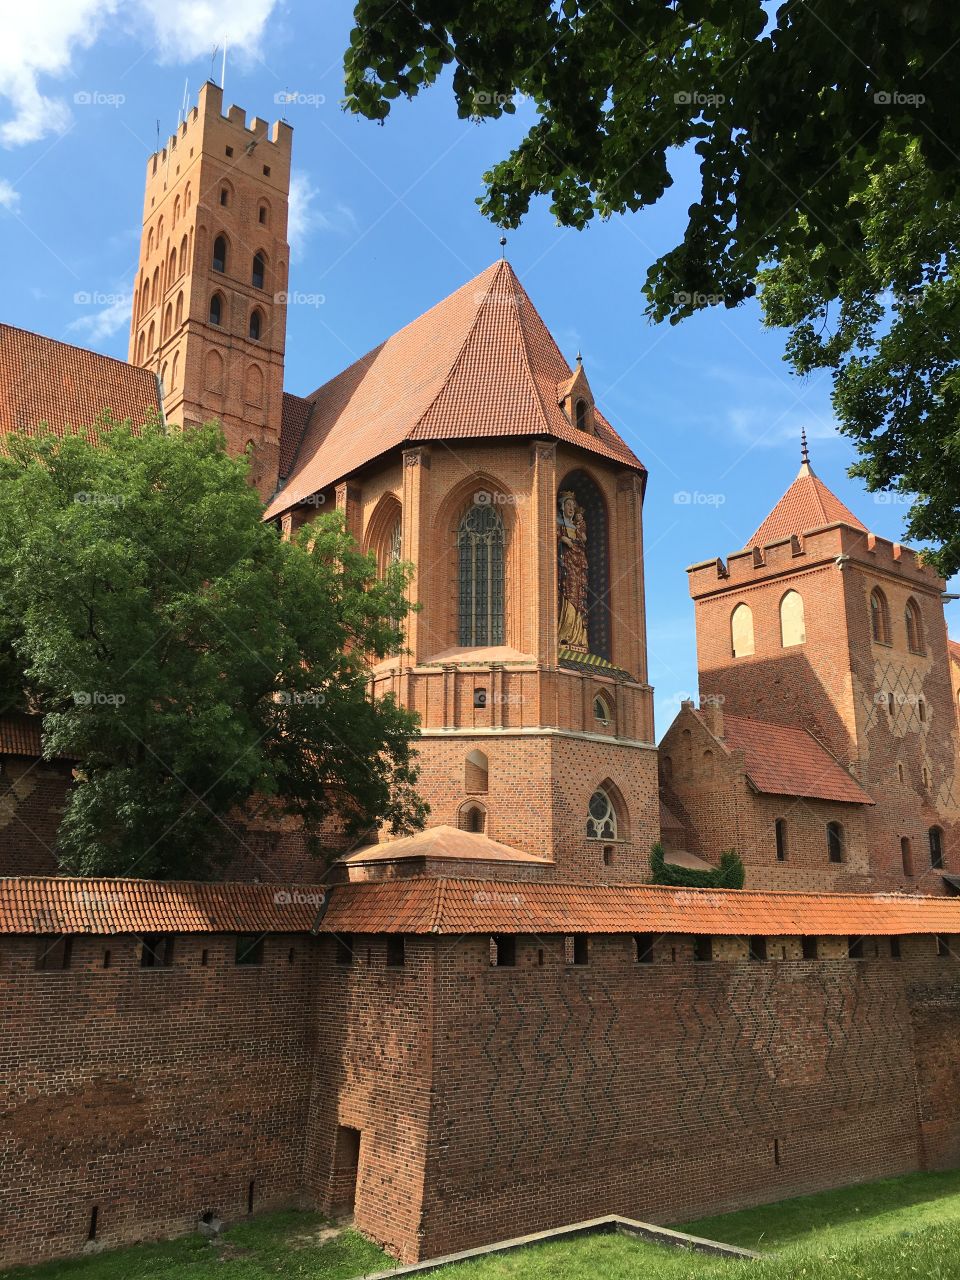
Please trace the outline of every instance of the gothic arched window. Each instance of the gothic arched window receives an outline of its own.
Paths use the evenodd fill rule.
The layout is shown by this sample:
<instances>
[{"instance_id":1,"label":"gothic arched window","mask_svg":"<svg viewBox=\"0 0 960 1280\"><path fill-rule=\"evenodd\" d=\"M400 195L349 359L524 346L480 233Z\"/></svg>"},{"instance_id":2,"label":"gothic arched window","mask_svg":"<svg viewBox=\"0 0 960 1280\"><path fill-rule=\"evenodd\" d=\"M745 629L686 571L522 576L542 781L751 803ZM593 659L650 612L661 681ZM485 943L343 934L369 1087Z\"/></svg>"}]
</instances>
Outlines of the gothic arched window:
<instances>
[{"instance_id":1,"label":"gothic arched window","mask_svg":"<svg viewBox=\"0 0 960 1280\"><path fill-rule=\"evenodd\" d=\"M607 791L600 786L592 795L589 803L586 827L587 838L598 840L616 840L618 833L618 825L617 814L612 801Z\"/></svg>"},{"instance_id":2,"label":"gothic arched window","mask_svg":"<svg viewBox=\"0 0 960 1280\"><path fill-rule=\"evenodd\" d=\"M907 640L907 645L910 652L922 655L924 651L920 610L915 601L911 598L907 603L905 609L905 620Z\"/></svg>"},{"instance_id":3,"label":"gothic arched window","mask_svg":"<svg viewBox=\"0 0 960 1280\"><path fill-rule=\"evenodd\" d=\"M789 590L782 598L780 604L781 642L783 647L789 647L805 643L805 630L804 607L802 596L796 590Z\"/></svg>"},{"instance_id":4,"label":"gothic arched window","mask_svg":"<svg viewBox=\"0 0 960 1280\"><path fill-rule=\"evenodd\" d=\"M937 826L932 826L928 832L928 837L931 867L939 869L943 867L943 833L941 828Z\"/></svg>"},{"instance_id":5,"label":"gothic arched window","mask_svg":"<svg viewBox=\"0 0 960 1280\"><path fill-rule=\"evenodd\" d=\"M262 312L258 309L254 309L250 315L249 328L249 338L256 341L261 338L262 324Z\"/></svg>"},{"instance_id":6,"label":"gothic arched window","mask_svg":"<svg viewBox=\"0 0 960 1280\"><path fill-rule=\"evenodd\" d=\"M752 611L746 603L740 603L735 608L731 616L731 640L733 656L738 657L753 655L755 651L754 628Z\"/></svg>"},{"instance_id":7,"label":"gothic arched window","mask_svg":"<svg viewBox=\"0 0 960 1280\"><path fill-rule=\"evenodd\" d=\"M254 287L261 289L264 287L265 269L265 262L264 255L260 252L254 254L252 270L252 283Z\"/></svg>"},{"instance_id":8,"label":"gothic arched window","mask_svg":"<svg viewBox=\"0 0 960 1280\"><path fill-rule=\"evenodd\" d=\"M219 326L222 324L223 302L222 296L218 293L212 295L210 302L209 322L214 325Z\"/></svg>"},{"instance_id":9,"label":"gothic arched window","mask_svg":"<svg viewBox=\"0 0 960 1280\"><path fill-rule=\"evenodd\" d=\"M221 273L225 273L227 260L227 243L224 235L218 235L215 240L213 250L213 259L212 264L213 270Z\"/></svg>"},{"instance_id":10,"label":"gothic arched window","mask_svg":"<svg viewBox=\"0 0 960 1280\"><path fill-rule=\"evenodd\" d=\"M457 532L459 616L458 643L464 646L500 645L504 643L504 528L500 513L492 503L473 502L462 518Z\"/></svg>"},{"instance_id":11,"label":"gothic arched window","mask_svg":"<svg viewBox=\"0 0 960 1280\"><path fill-rule=\"evenodd\" d=\"M884 644L890 644L890 629L889 612L886 599L883 592L878 588L874 588L870 595L871 629L874 641Z\"/></svg>"}]
</instances>

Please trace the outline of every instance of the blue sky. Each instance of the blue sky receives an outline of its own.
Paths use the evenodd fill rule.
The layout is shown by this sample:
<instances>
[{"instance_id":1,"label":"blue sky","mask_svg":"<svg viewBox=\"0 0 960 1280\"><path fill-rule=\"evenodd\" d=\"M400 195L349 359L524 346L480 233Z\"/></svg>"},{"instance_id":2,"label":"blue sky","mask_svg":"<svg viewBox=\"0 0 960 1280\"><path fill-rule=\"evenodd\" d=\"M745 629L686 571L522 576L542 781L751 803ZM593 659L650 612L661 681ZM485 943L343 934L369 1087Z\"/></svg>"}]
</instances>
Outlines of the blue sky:
<instances>
[{"instance_id":1,"label":"blue sky","mask_svg":"<svg viewBox=\"0 0 960 1280\"><path fill-rule=\"evenodd\" d=\"M384 127L343 115L341 55L351 26L351 4L336 0L318 6L305 0L36 0L5 20L5 46L0 53L0 219L8 252L4 321L126 358L130 286L136 262L146 156L175 129L186 82L191 100L220 57L211 53L229 32L225 99L270 120L283 113L295 129L291 291L323 295L322 305L292 306L288 315L287 389L306 393L499 257L499 230L481 218L475 204L483 171L518 138L528 114L483 126L458 120L447 84L397 105ZM807 426L814 468L878 535L900 537L904 508L884 494L874 498L845 476L854 451L835 431L827 379L797 380L782 362L783 333L763 330L756 305L707 312L676 327L650 325L643 317L642 283L649 262L676 241L695 190L693 163L684 155L674 165L675 186L658 208L574 232L556 227L543 201L508 239L507 255L570 362L580 347L597 402L650 470L645 513L650 671L657 693L657 731L662 735L682 698L697 690L693 614L687 592L686 565L740 548L797 472L800 428ZM289 105L276 105L284 92L297 96Z\"/></svg>"}]
</instances>

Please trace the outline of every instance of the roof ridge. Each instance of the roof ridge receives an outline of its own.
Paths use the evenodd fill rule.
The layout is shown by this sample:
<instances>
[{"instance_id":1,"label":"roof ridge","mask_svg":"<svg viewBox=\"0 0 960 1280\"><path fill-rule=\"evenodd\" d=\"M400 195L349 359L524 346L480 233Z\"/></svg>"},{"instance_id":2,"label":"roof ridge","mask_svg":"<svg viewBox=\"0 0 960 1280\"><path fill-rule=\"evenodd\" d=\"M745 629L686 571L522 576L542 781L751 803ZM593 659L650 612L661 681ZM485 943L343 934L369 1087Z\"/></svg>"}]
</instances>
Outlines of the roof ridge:
<instances>
[{"instance_id":1,"label":"roof ridge","mask_svg":"<svg viewBox=\"0 0 960 1280\"><path fill-rule=\"evenodd\" d=\"M551 434L549 417L532 364L528 338L521 316L516 290L511 287L511 298L516 318L523 356L523 364L533 389L536 401L540 408L545 430ZM553 336L512 267L504 261L508 276L523 292L531 308L540 321L541 325L553 344L559 357L572 376L569 366Z\"/></svg>"}]
</instances>

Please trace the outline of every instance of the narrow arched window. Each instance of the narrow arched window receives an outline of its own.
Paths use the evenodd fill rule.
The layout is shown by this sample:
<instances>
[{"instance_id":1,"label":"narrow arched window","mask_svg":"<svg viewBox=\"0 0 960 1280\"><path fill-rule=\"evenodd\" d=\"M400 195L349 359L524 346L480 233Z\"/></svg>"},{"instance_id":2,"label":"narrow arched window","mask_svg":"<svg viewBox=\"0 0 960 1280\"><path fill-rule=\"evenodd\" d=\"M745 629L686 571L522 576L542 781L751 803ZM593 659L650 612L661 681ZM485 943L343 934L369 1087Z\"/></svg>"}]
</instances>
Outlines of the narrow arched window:
<instances>
[{"instance_id":1,"label":"narrow arched window","mask_svg":"<svg viewBox=\"0 0 960 1280\"><path fill-rule=\"evenodd\" d=\"M488 792L488 758L485 753L479 750L473 750L465 757L464 776L464 788L466 792L475 794Z\"/></svg>"},{"instance_id":2,"label":"narrow arched window","mask_svg":"<svg viewBox=\"0 0 960 1280\"><path fill-rule=\"evenodd\" d=\"M600 786L592 795L589 803L586 830L587 838L598 840L616 840L618 835L618 823L616 811L608 792Z\"/></svg>"},{"instance_id":3,"label":"narrow arched window","mask_svg":"<svg viewBox=\"0 0 960 1280\"><path fill-rule=\"evenodd\" d=\"M938 869L943 867L943 834L942 829L938 826L934 826L929 829L928 836L931 867Z\"/></svg>"},{"instance_id":4,"label":"narrow arched window","mask_svg":"<svg viewBox=\"0 0 960 1280\"><path fill-rule=\"evenodd\" d=\"M612 718L608 703L603 695L598 695L594 698L593 707L595 720L602 725L608 725Z\"/></svg>"},{"instance_id":5,"label":"narrow arched window","mask_svg":"<svg viewBox=\"0 0 960 1280\"><path fill-rule=\"evenodd\" d=\"M582 431L587 431L587 403L582 399L577 399L575 407L575 419L576 427Z\"/></svg>"},{"instance_id":6,"label":"narrow arched window","mask_svg":"<svg viewBox=\"0 0 960 1280\"><path fill-rule=\"evenodd\" d=\"M186 234L182 237L180 248L179 265L179 274L183 275L186 270L188 262L188 238Z\"/></svg>"},{"instance_id":7,"label":"narrow arched window","mask_svg":"<svg viewBox=\"0 0 960 1280\"><path fill-rule=\"evenodd\" d=\"M178 385L179 363L179 352L175 352L171 364L171 382L170 387L171 391L176 390Z\"/></svg>"},{"instance_id":8,"label":"narrow arched window","mask_svg":"<svg viewBox=\"0 0 960 1280\"><path fill-rule=\"evenodd\" d=\"M833 863L842 863L844 854L844 837L842 825L836 821L832 821L827 824L827 838L829 861Z\"/></svg>"},{"instance_id":9,"label":"narrow arched window","mask_svg":"<svg viewBox=\"0 0 960 1280\"><path fill-rule=\"evenodd\" d=\"M262 312L258 309L254 309L250 316L249 329L249 337L253 340L259 340L261 337L262 321Z\"/></svg>"},{"instance_id":10,"label":"narrow arched window","mask_svg":"<svg viewBox=\"0 0 960 1280\"><path fill-rule=\"evenodd\" d=\"M801 596L796 590L790 590L781 598L780 606L781 642L783 647L789 647L803 644L806 638L805 633L804 604Z\"/></svg>"},{"instance_id":11,"label":"narrow arched window","mask_svg":"<svg viewBox=\"0 0 960 1280\"><path fill-rule=\"evenodd\" d=\"M917 603L911 598L907 603L905 609L905 622L908 651L916 654L923 655L924 651L921 614Z\"/></svg>"},{"instance_id":12,"label":"narrow arched window","mask_svg":"<svg viewBox=\"0 0 960 1280\"><path fill-rule=\"evenodd\" d=\"M499 645L504 643L504 528L500 513L494 504L474 502L462 517L457 533L459 614L458 641L463 646Z\"/></svg>"},{"instance_id":13,"label":"narrow arched window","mask_svg":"<svg viewBox=\"0 0 960 1280\"><path fill-rule=\"evenodd\" d=\"M229 203L229 191L226 186L222 186L220 190L220 205L226 207Z\"/></svg>"},{"instance_id":14,"label":"narrow arched window","mask_svg":"<svg viewBox=\"0 0 960 1280\"><path fill-rule=\"evenodd\" d=\"M908 876L912 876L914 873L911 843L910 839L906 837L902 837L900 843L903 873Z\"/></svg>"},{"instance_id":15,"label":"narrow arched window","mask_svg":"<svg viewBox=\"0 0 960 1280\"><path fill-rule=\"evenodd\" d=\"M755 652L754 629L752 611L748 605L741 603L735 607L731 616L731 637L733 657L751 656Z\"/></svg>"},{"instance_id":16,"label":"narrow arched window","mask_svg":"<svg viewBox=\"0 0 960 1280\"><path fill-rule=\"evenodd\" d=\"M225 274L227 261L227 243L224 235L218 235L214 242L212 266L214 271Z\"/></svg>"},{"instance_id":17,"label":"narrow arched window","mask_svg":"<svg viewBox=\"0 0 960 1280\"><path fill-rule=\"evenodd\" d=\"M871 627L873 641L885 644L890 644L890 631L889 612L885 595L879 588L874 588L870 595Z\"/></svg>"},{"instance_id":18,"label":"narrow arched window","mask_svg":"<svg viewBox=\"0 0 960 1280\"><path fill-rule=\"evenodd\" d=\"M463 807L458 814L458 825L461 830L473 833L480 834L485 831L486 821L486 812L480 804L472 804Z\"/></svg>"},{"instance_id":19,"label":"narrow arched window","mask_svg":"<svg viewBox=\"0 0 960 1280\"><path fill-rule=\"evenodd\" d=\"M263 202L259 204L258 215L258 220L261 225L266 225L268 222L268 206Z\"/></svg>"},{"instance_id":20,"label":"narrow arched window","mask_svg":"<svg viewBox=\"0 0 960 1280\"><path fill-rule=\"evenodd\" d=\"M182 289L178 294L176 301L176 307L174 324L178 328L181 326L183 321L183 315L184 295Z\"/></svg>"},{"instance_id":21,"label":"narrow arched window","mask_svg":"<svg viewBox=\"0 0 960 1280\"><path fill-rule=\"evenodd\" d=\"M778 818L775 822L776 857L778 861L785 861L787 856L787 832L786 821L782 818Z\"/></svg>"},{"instance_id":22,"label":"narrow arched window","mask_svg":"<svg viewBox=\"0 0 960 1280\"><path fill-rule=\"evenodd\" d=\"M258 253L254 255L252 269L252 282L254 287L262 289L264 287L265 269L265 261L262 253Z\"/></svg>"},{"instance_id":23,"label":"narrow arched window","mask_svg":"<svg viewBox=\"0 0 960 1280\"><path fill-rule=\"evenodd\" d=\"M708 749L703 752L702 761L702 774L705 779L712 779L714 771L714 755L712 750Z\"/></svg>"},{"instance_id":24,"label":"narrow arched window","mask_svg":"<svg viewBox=\"0 0 960 1280\"><path fill-rule=\"evenodd\" d=\"M214 325L221 326L223 317L223 301L222 296L218 293L214 293L210 299L209 322Z\"/></svg>"}]
</instances>

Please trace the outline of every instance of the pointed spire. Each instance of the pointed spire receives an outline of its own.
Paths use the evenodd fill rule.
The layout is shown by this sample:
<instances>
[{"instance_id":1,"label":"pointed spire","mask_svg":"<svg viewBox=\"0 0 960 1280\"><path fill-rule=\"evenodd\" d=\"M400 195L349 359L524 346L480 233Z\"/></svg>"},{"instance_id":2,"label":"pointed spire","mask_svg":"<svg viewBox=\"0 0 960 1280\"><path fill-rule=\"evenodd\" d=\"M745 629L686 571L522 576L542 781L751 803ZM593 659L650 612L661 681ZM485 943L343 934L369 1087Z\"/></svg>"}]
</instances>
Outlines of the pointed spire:
<instances>
[{"instance_id":1,"label":"pointed spire","mask_svg":"<svg viewBox=\"0 0 960 1280\"><path fill-rule=\"evenodd\" d=\"M583 359L581 351L580 352L579 348L576 357L576 361L578 365L582 365Z\"/></svg>"},{"instance_id":2,"label":"pointed spire","mask_svg":"<svg viewBox=\"0 0 960 1280\"><path fill-rule=\"evenodd\" d=\"M801 431L801 467L800 474L811 474L809 451L805 426Z\"/></svg>"}]
</instances>

